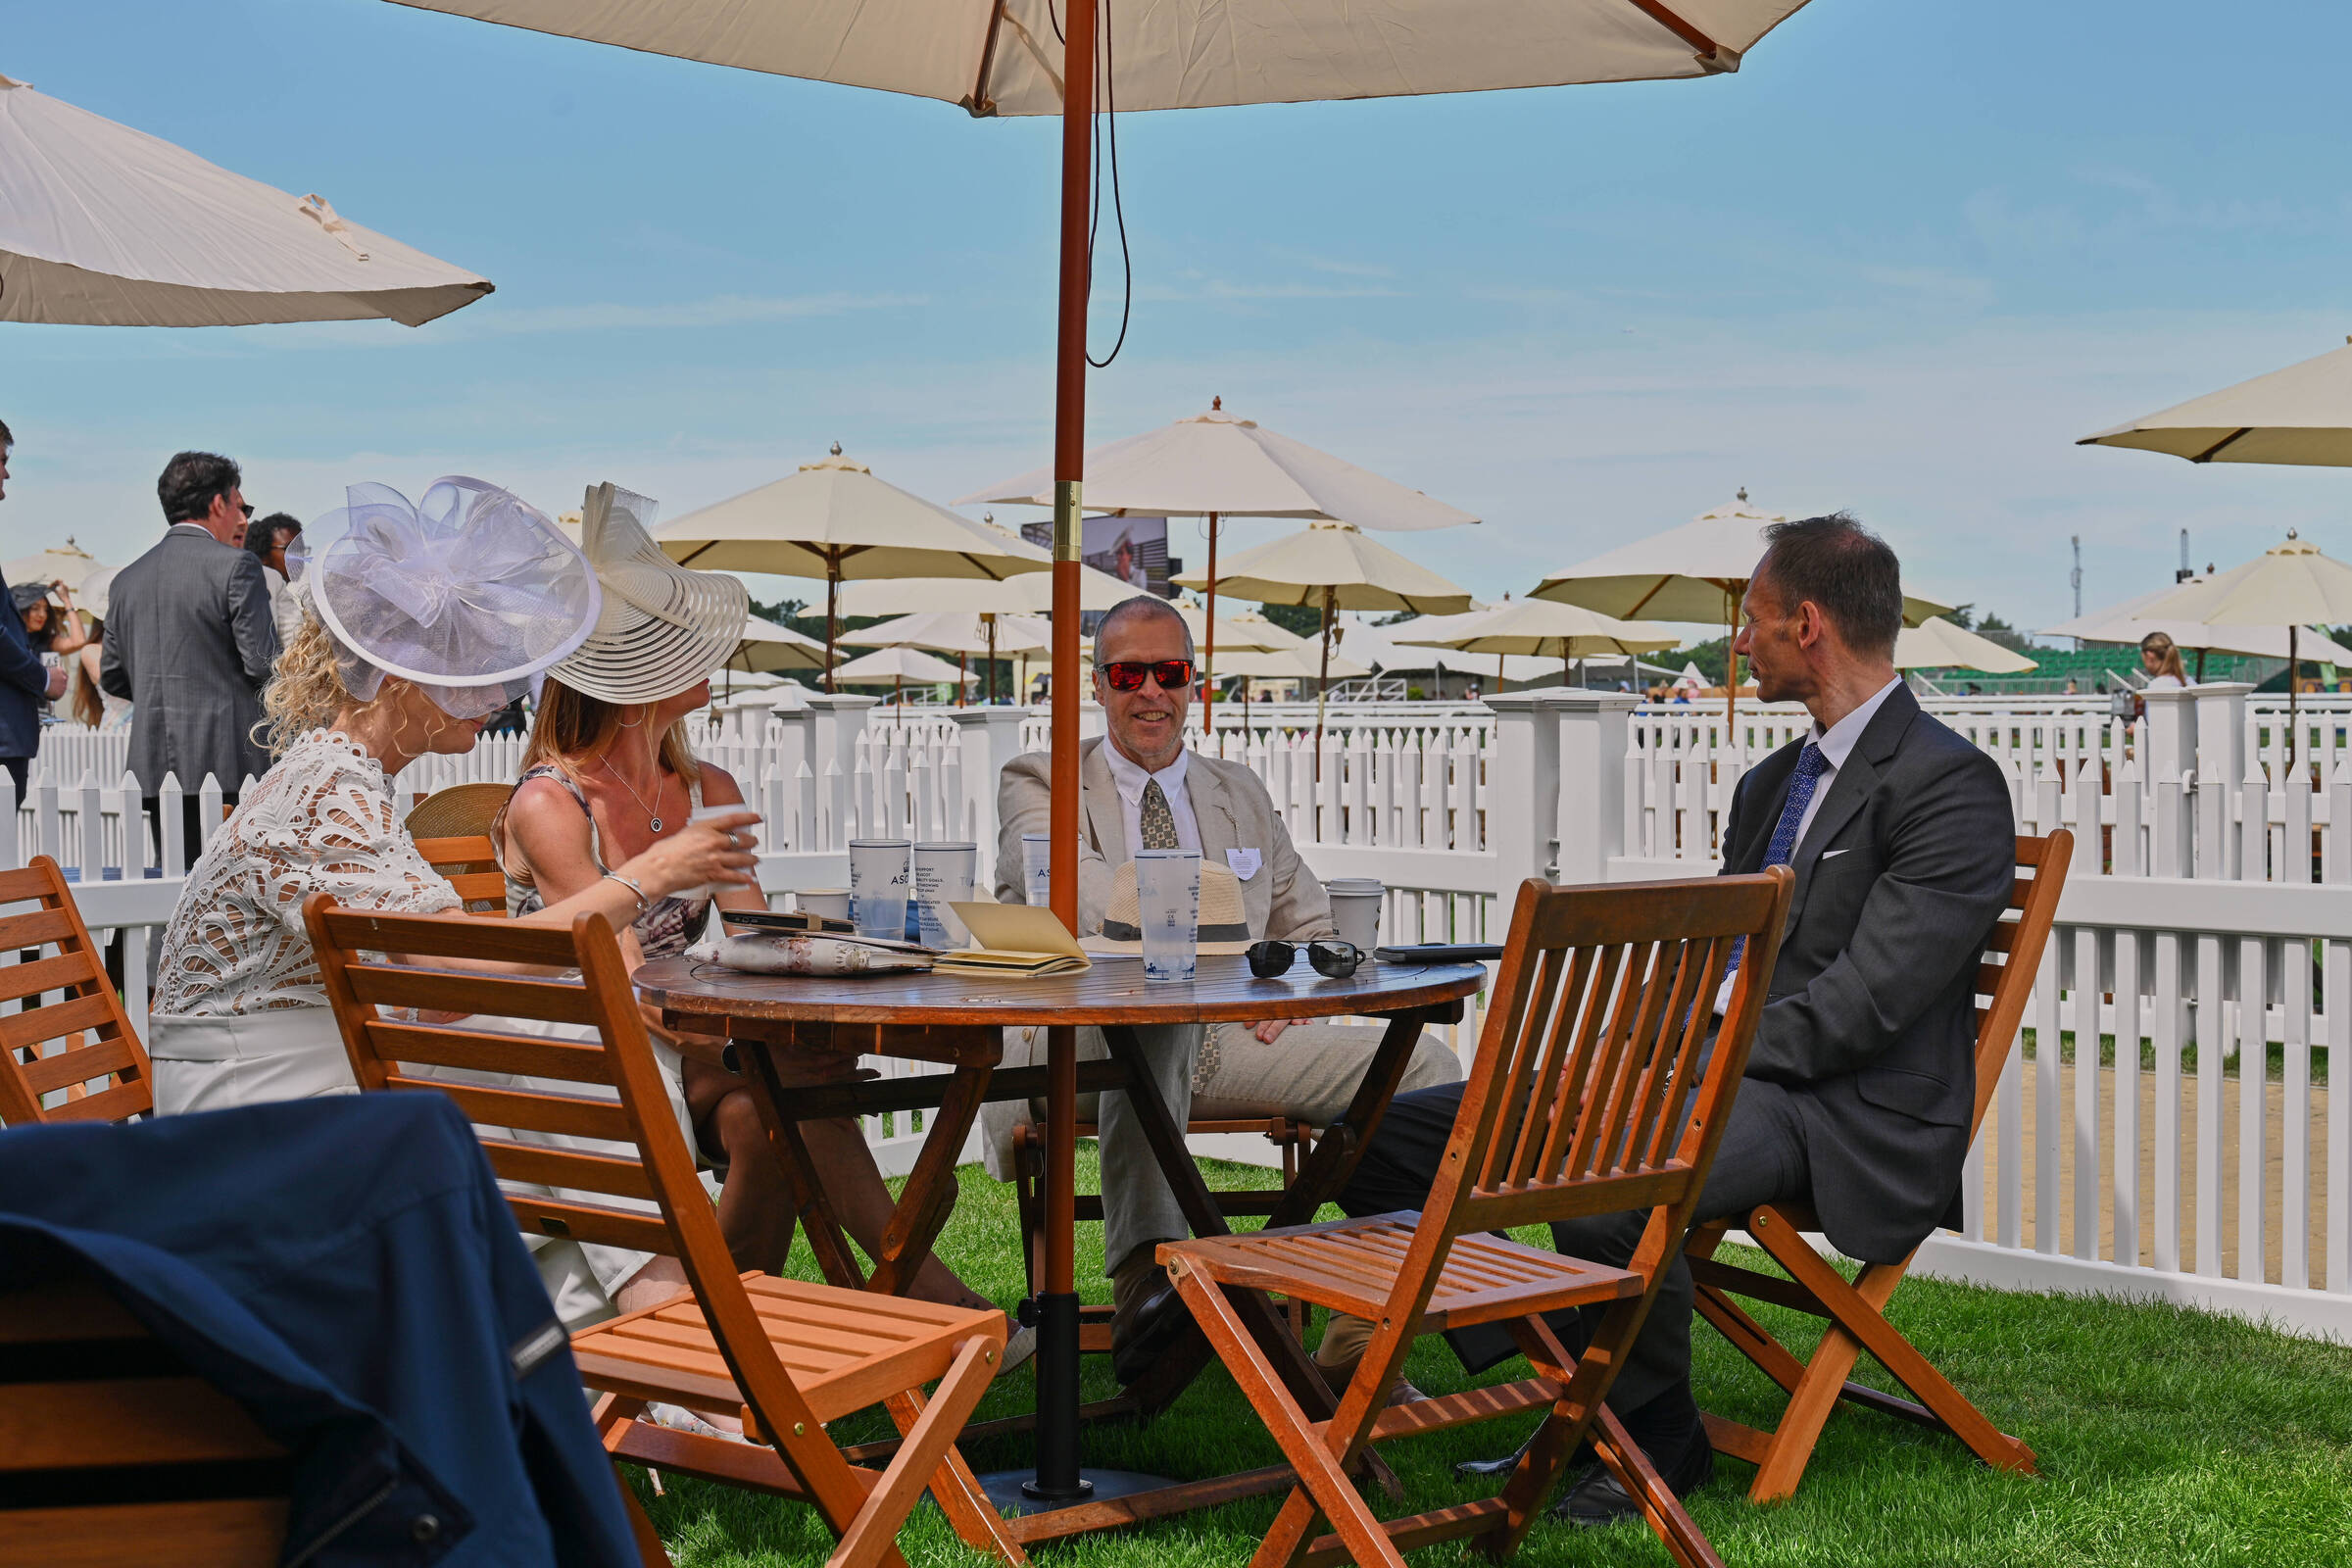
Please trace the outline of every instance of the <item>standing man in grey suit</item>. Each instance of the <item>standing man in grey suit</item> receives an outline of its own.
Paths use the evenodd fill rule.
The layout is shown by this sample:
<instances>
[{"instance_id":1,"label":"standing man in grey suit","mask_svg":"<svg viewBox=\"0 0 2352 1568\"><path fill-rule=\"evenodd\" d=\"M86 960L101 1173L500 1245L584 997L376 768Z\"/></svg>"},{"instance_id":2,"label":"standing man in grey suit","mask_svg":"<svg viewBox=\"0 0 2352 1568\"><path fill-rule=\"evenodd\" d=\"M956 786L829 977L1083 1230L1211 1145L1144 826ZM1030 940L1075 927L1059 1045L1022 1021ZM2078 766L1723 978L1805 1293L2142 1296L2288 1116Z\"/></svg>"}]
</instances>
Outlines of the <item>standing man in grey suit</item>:
<instances>
[{"instance_id":1,"label":"standing man in grey suit","mask_svg":"<svg viewBox=\"0 0 2352 1568\"><path fill-rule=\"evenodd\" d=\"M0 763L13 781L18 802L24 801L31 759L37 754L40 736L40 706L64 694L68 676L63 668L46 665L30 646L19 617L7 604L8 584L0 579ZM0 498L4 498L13 437L5 423L0 423Z\"/></svg>"},{"instance_id":2,"label":"standing man in grey suit","mask_svg":"<svg viewBox=\"0 0 2352 1568\"><path fill-rule=\"evenodd\" d=\"M1811 1205L1838 1250L1867 1261L1900 1261L1936 1227L1960 1224L1961 1178L1974 1103L1975 971L2014 877L2015 820L2002 773L1986 756L1922 710L1890 664L1903 598L1893 551L1843 513L1766 528L1767 553L1751 580L1734 648L1749 660L1763 700L1803 702L1815 721L1809 734L1770 756L1741 779L1722 834L1726 874L1789 864L1796 879L1788 927L1742 1082L1693 1219L1698 1223L1791 1200ZM1713 1457L1690 1385L1690 1278L1678 1256L1607 1401L1678 1494L1710 1478ZM1421 1207L1445 1150L1461 1093L1439 1089L1396 1099L1340 1204L1355 1216ZM1628 1261L1649 1217L1645 1210L1553 1226L1561 1251L1615 1266ZM1564 1498L1561 1510L1582 1525L1639 1516L1633 1499L1596 1464ZM1455 1349L1474 1370L1514 1353L1509 1337L1485 1326L1454 1335ZM1586 1338L1573 1313L1553 1324L1573 1349Z\"/></svg>"},{"instance_id":3,"label":"standing man in grey suit","mask_svg":"<svg viewBox=\"0 0 2352 1568\"><path fill-rule=\"evenodd\" d=\"M198 791L208 773L220 783L224 804L234 806L242 779L267 772L270 757L251 732L264 716L260 698L280 650L261 562L240 547L253 509L244 503L238 465L214 453L182 452L171 459L157 484L168 530L158 545L120 571L113 584L100 675L102 691L134 703L128 761L160 836L157 794L167 774L173 774L184 791L185 858L191 865L201 850Z\"/></svg>"}]
</instances>

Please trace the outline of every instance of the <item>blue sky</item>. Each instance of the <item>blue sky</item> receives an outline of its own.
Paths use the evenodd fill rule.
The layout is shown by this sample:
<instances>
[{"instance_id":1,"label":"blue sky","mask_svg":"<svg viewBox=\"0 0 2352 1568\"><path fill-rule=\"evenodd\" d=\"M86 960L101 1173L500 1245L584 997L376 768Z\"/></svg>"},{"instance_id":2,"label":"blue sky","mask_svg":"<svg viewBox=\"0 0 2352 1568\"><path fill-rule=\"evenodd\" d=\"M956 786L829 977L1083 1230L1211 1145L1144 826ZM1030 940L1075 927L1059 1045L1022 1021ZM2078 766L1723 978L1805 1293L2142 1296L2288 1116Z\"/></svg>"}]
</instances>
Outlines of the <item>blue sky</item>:
<instances>
[{"instance_id":1,"label":"blue sky","mask_svg":"<svg viewBox=\"0 0 2352 1568\"><path fill-rule=\"evenodd\" d=\"M1815 0L1721 79L1134 117L1119 133L1138 288L1126 351L1093 381L1090 439L1118 437L1199 410L1209 399L1484 515L1480 529L1392 540L1484 598L1729 499L1736 486L1791 514L1845 506L1888 533L1916 585L2042 625L2068 614L2068 536L2082 536L2089 607L2164 584L2185 526L2198 563L2242 561L2292 527L2352 558L2345 472L2185 463L2071 444L2088 431L2340 345L2352 330L2352 122L2341 106L2352 6L2243 0L2221 25L2210 4ZM103 559L125 561L156 536L152 478L174 448L212 446L244 463L250 500L313 516L358 478L417 490L442 471L476 472L561 511L603 477L662 498L669 516L768 480L839 442L890 480L942 501L1046 461L1051 430L1054 127L1039 121L975 122L942 104L738 73L487 26L368 0L83 0L11 9L0 72L293 192L320 191L346 215L494 279L493 297L420 330L367 322L193 332L0 327L0 411L19 440L0 534L10 555L72 531ZM1115 328L1117 276L1097 287L1099 340ZM1242 544L1287 525L1236 524Z\"/></svg>"}]
</instances>

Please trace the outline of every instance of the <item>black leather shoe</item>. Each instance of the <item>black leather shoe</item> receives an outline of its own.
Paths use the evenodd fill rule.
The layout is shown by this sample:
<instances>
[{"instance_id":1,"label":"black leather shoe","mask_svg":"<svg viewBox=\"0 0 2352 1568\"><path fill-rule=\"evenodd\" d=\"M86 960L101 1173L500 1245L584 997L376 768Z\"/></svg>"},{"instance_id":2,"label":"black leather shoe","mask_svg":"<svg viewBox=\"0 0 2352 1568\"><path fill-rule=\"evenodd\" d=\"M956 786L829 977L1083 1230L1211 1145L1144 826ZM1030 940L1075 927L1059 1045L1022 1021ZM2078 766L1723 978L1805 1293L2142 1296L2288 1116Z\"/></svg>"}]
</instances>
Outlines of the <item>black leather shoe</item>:
<instances>
[{"instance_id":1,"label":"black leather shoe","mask_svg":"<svg viewBox=\"0 0 2352 1568\"><path fill-rule=\"evenodd\" d=\"M1642 1517L1641 1505L1621 1485L1605 1466L1595 1462L1582 1478L1576 1481L1552 1511L1579 1528L1602 1528ZM1701 1432L1691 1449L1679 1456L1674 1466L1658 1466L1660 1474L1678 1497L1686 1496L1712 1481L1714 1466L1714 1450Z\"/></svg>"},{"instance_id":2,"label":"black leather shoe","mask_svg":"<svg viewBox=\"0 0 2352 1568\"><path fill-rule=\"evenodd\" d=\"M1146 1296L1129 1320L1122 1323L1114 1322L1112 1359L1114 1375L1122 1387L1138 1381L1173 1345L1191 1321L1190 1313L1173 1282L1162 1277L1162 1282Z\"/></svg>"}]
</instances>

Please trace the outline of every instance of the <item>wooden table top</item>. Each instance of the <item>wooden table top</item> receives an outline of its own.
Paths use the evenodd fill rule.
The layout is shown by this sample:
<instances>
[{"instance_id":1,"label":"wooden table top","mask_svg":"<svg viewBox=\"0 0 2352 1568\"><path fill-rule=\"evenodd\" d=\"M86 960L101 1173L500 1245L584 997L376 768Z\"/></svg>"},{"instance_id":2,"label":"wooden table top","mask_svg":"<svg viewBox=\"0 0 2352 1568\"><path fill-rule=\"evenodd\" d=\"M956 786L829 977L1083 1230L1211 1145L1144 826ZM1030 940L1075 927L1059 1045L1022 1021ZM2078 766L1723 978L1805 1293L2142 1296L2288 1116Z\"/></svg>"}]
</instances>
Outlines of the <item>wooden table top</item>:
<instances>
[{"instance_id":1,"label":"wooden table top","mask_svg":"<svg viewBox=\"0 0 2352 1568\"><path fill-rule=\"evenodd\" d=\"M1368 958L1349 980L1331 980L1313 971L1302 951L1288 976L1258 980L1241 956L1202 956L1190 983L1147 983L1140 958L1100 958L1085 972L1030 979L923 971L825 977L757 975L678 956L651 961L632 976L643 1001L675 1013L755 1019L871 1024L1019 1026L1191 1023L1384 1014L1447 1003L1473 995L1488 982L1482 963L1390 964Z\"/></svg>"}]
</instances>

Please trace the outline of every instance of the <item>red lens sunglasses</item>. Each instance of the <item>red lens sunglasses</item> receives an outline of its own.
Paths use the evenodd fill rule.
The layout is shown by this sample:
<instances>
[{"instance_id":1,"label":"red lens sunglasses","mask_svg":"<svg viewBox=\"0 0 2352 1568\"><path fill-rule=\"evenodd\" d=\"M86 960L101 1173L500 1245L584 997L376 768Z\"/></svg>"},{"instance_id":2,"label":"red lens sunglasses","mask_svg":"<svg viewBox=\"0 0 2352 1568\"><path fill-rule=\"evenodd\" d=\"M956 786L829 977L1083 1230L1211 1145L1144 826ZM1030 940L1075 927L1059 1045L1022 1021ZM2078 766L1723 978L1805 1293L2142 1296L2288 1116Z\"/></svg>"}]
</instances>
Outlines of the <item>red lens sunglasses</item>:
<instances>
[{"instance_id":1,"label":"red lens sunglasses","mask_svg":"<svg viewBox=\"0 0 2352 1568\"><path fill-rule=\"evenodd\" d=\"M1148 674L1153 678L1164 693L1188 689L1193 684L1195 665L1191 660L1169 660L1154 662L1117 662L1101 666L1101 672L1112 689L1121 692L1133 692L1141 689Z\"/></svg>"}]
</instances>

